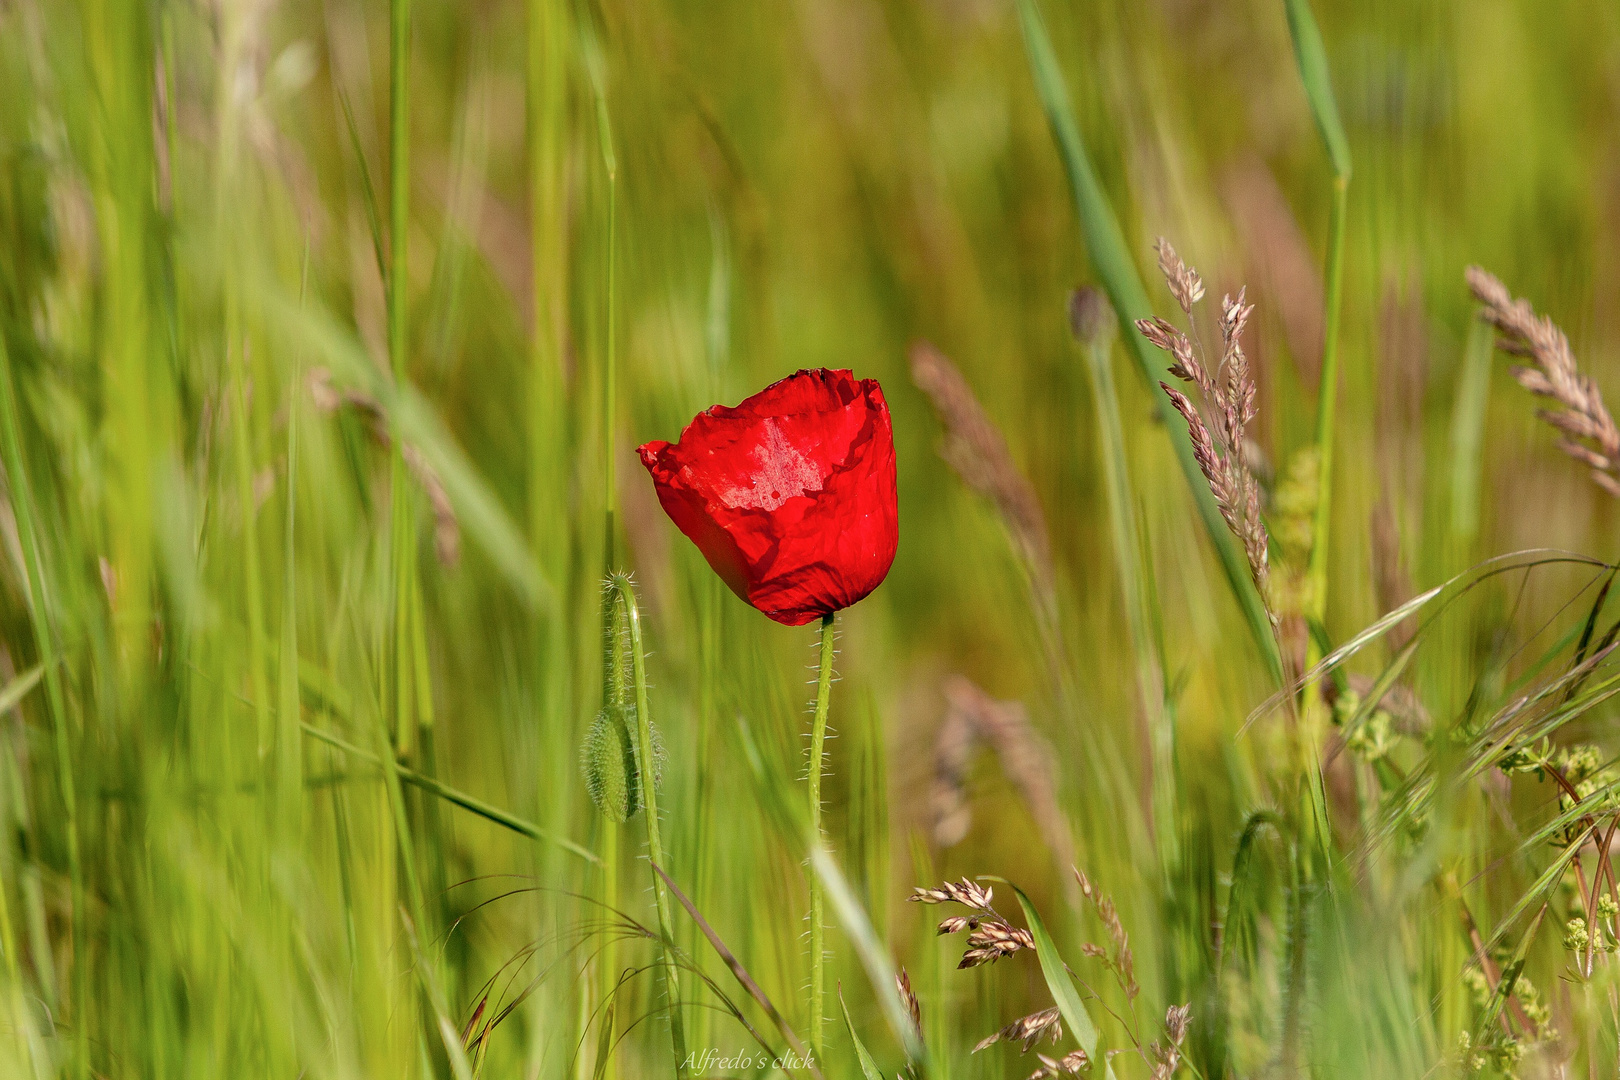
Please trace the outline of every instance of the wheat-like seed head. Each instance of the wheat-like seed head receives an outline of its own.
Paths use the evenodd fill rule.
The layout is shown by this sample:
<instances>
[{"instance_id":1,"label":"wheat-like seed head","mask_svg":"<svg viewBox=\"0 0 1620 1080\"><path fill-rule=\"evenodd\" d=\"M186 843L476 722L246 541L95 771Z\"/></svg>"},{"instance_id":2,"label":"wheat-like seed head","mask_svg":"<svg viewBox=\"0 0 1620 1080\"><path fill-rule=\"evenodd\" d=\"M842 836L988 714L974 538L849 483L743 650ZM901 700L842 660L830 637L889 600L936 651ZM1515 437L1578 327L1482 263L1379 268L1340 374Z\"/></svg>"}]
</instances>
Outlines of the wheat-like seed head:
<instances>
[{"instance_id":1,"label":"wheat-like seed head","mask_svg":"<svg viewBox=\"0 0 1620 1080\"><path fill-rule=\"evenodd\" d=\"M1497 329L1499 349L1531 360L1535 366L1515 366L1511 372L1528 391L1556 402L1562 408L1538 410L1538 416L1562 433L1557 445L1568 455L1590 467L1592 479L1612 495L1620 498L1620 432L1606 407L1596 383L1580 372L1566 335L1547 316L1538 316L1528 300L1515 298L1500 280L1476 265L1466 269L1466 278L1472 294L1484 306L1480 316Z\"/></svg>"},{"instance_id":2,"label":"wheat-like seed head","mask_svg":"<svg viewBox=\"0 0 1620 1080\"><path fill-rule=\"evenodd\" d=\"M1236 298L1222 296L1220 322L1222 347L1219 367L1211 371L1187 334L1159 316L1136 321L1137 330L1152 344L1171 355L1170 375L1196 386L1202 405L1166 383L1160 384L1188 425L1195 460L1230 531L1242 542L1253 579L1263 598L1267 596L1268 562L1268 536L1260 511L1260 488L1246 461L1247 427L1257 414L1256 387L1240 338L1254 309L1241 289ZM1188 316L1204 292L1201 280L1161 237L1158 246L1160 268L1173 295Z\"/></svg>"}]
</instances>

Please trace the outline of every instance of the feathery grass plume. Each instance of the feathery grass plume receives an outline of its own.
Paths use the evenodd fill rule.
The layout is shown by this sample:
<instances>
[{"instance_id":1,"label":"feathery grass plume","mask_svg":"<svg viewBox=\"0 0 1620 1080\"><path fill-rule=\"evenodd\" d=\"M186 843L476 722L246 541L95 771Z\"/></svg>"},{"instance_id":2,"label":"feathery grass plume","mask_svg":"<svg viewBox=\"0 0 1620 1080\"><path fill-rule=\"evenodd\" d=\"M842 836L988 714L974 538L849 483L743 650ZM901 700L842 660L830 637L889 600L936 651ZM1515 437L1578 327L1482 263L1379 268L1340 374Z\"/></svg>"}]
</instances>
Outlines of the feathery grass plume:
<instances>
[{"instance_id":1,"label":"feathery grass plume","mask_svg":"<svg viewBox=\"0 0 1620 1080\"><path fill-rule=\"evenodd\" d=\"M1548 316L1538 316L1528 300L1515 298L1500 280L1476 265L1466 269L1466 280L1475 298L1485 307L1480 316L1498 330L1498 349L1533 361L1533 365L1514 366L1512 373L1518 382L1532 393L1555 402L1561 408L1538 410L1538 416L1563 434L1557 445L1567 454L1590 467L1592 479L1612 495L1620 498L1620 433L1604 403L1596 383L1580 372L1566 335Z\"/></svg>"},{"instance_id":2,"label":"feathery grass plume","mask_svg":"<svg viewBox=\"0 0 1620 1080\"><path fill-rule=\"evenodd\" d=\"M1034 489L1015 464L1003 434L985 412L960 370L938 349L927 341L916 341L909 350L913 382L928 396L946 431L940 454L966 484L995 505L1028 576L1037 609L1054 631L1056 626L1055 578L1045 517Z\"/></svg>"},{"instance_id":3,"label":"feathery grass plume","mask_svg":"<svg viewBox=\"0 0 1620 1080\"><path fill-rule=\"evenodd\" d=\"M1023 797L1046 843L1061 866L1071 863L1072 839L1057 799L1051 747L1031 725L1026 708L1018 701L997 701L962 675L950 675L942 683L948 710L935 741L934 777L930 789L934 841L941 847L953 846L964 838L972 820L965 791L974 753L980 744L988 744L996 755L1003 773Z\"/></svg>"},{"instance_id":4,"label":"feathery grass plume","mask_svg":"<svg viewBox=\"0 0 1620 1080\"><path fill-rule=\"evenodd\" d=\"M1201 409L1185 394L1164 382L1159 383L1187 423L1196 461L1232 534L1242 543L1255 585L1266 598L1268 573L1267 534L1260 512L1260 488L1245 459L1246 429L1257 413L1255 385L1240 338L1253 309L1241 289L1236 299L1223 295L1219 324L1223 349L1219 364L1211 371L1188 335L1160 317L1137 320L1136 327L1146 340L1173 357L1169 373L1195 386L1202 400ZM1172 294L1189 318L1205 291L1197 272L1181 260L1168 241L1158 240L1159 264Z\"/></svg>"}]
</instances>

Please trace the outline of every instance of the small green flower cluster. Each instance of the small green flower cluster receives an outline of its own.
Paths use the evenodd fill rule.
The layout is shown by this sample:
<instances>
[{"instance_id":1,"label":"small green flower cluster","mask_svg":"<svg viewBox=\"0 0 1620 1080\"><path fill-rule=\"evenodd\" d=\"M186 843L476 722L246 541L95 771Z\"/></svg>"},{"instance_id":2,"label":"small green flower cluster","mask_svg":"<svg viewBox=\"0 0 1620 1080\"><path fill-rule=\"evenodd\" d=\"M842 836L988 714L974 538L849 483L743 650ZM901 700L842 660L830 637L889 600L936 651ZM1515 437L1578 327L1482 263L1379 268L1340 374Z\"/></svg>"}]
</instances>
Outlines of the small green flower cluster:
<instances>
[{"instance_id":1,"label":"small green flower cluster","mask_svg":"<svg viewBox=\"0 0 1620 1080\"><path fill-rule=\"evenodd\" d=\"M1319 454L1315 446L1307 446L1290 455L1284 476L1278 482L1272 494L1271 529L1280 557L1273 573L1269 578L1268 603L1277 616L1299 615L1311 610L1314 596L1307 570L1313 539L1314 522L1319 498Z\"/></svg>"}]
</instances>

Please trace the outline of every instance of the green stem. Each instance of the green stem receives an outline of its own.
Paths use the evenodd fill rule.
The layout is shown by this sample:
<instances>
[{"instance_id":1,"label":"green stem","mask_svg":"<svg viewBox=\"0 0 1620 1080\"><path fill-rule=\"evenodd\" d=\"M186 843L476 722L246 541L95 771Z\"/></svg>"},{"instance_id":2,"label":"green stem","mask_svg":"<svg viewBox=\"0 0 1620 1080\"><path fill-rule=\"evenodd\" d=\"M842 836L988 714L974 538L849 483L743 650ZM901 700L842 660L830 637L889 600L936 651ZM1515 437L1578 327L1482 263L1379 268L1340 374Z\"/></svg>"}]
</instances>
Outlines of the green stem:
<instances>
[{"instance_id":1,"label":"green stem","mask_svg":"<svg viewBox=\"0 0 1620 1080\"><path fill-rule=\"evenodd\" d=\"M590 850L565 838L557 836L528 821L396 762L391 769L399 780L519 834L569 852L588 862L595 863L601 861ZM304 721L299 725L303 733L353 756L380 766L386 765L383 758Z\"/></svg>"},{"instance_id":2,"label":"green stem","mask_svg":"<svg viewBox=\"0 0 1620 1080\"><path fill-rule=\"evenodd\" d=\"M828 613L820 623L818 690L812 729L808 784L808 802L812 835L819 841L822 835L821 822L822 801L821 796L826 726L829 713L834 654L834 614ZM823 910L824 902L823 887L819 875L813 873L810 878L810 952L811 968L807 1038L812 1056L821 1057L825 977Z\"/></svg>"},{"instance_id":3,"label":"green stem","mask_svg":"<svg viewBox=\"0 0 1620 1080\"><path fill-rule=\"evenodd\" d=\"M1317 419L1318 485L1311 552L1307 572L1307 618L1312 624L1321 625L1326 612L1328 540L1329 536L1339 371L1338 335L1342 296L1342 270L1349 175L1335 176L1327 258L1325 334ZM1323 851L1330 835L1325 792L1319 764L1321 735L1321 685L1319 680L1308 683L1303 694L1300 737L1303 773L1311 795L1309 827ZM1313 669L1324 656L1315 633L1308 635L1306 671Z\"/></svg>"},{"instance_id":4,"label":"green stem","mask_svg":"<svg viewBox=\"0 0 1620 1080\"><path fill-rule=\"evenodd\" d=\"M637 768L649 858L654 866L665 866L657 802L656 765L648 700L644 653L638 607L632 584L626 574L613 574L612 584L617 600L622 606L629 635L636 703ZM683 1078L687 1076L685 1036L678 994L678 979L673 950L673 922L667 889L655 870L652 875L655 904L661 938L662 978L670 1023L676 1077Z\"/></svg>"},{"instance_id":5,"label":"green stem","mask_svg":"<svg viewBox=\"0 0 1620 1080\"><path fill-rule=\"evenodd\" d=\"M1132 497L1132 487L1117 394L1112 374L1110 334L1101 334L1086 343L1087 369L1092 387L1116 565L1124 594L1126 622L1135 660L1138 692L1146 721L1150 756L1150 808L1163 872L1168 873L1176 858L1176 795L1174 769L1174 722L1163 693L1160 661L1153 639L1141 563L1143 547Z\"/></svg>"},{"instance_id":6,"label":"green stem","mask_svg":"<svg viewBox=\"0 0 1620 1080\"><path fill-rule=\"evenodd\" d=\"M405 331L407 320L409 178L408 71L410 28L410 0L390 0L391 49L390 54L390 239L388 295L388 343L391 369L396 380L403 379L406 363Z\"/></svg>"},{"instance_id":7,"label":"green stem","mask_svg":"<svg viewBox=\"0 0 1620 1080\"><path fill-rule=\"evenodd\" d=\"M1326 579L1339 375L1339 324L1341 319L1343 263L1349 176L1338 176L1334 178L1329 240L1326 262L1326 291L1325 331L1317 416L1316 444L1318 449L1318 500L1313 526L1313 539L1308 569L1310 616L1319 622L1326 610Z\"/></svg>"}]
</instances>

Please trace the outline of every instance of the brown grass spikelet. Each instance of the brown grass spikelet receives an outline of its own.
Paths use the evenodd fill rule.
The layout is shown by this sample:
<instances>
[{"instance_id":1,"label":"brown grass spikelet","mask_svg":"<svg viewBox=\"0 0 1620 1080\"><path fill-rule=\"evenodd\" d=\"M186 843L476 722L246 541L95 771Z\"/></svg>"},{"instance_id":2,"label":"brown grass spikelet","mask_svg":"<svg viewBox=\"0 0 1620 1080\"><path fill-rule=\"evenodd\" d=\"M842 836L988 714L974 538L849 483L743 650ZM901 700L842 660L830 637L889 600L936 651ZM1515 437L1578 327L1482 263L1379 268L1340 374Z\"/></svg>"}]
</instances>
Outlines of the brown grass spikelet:
<instances>
[{"instance_id":1,"label":"brown grass spikelet","mask_svg":"<svg viewBox=\"0 0 1620 1080\"><path fill-rule=\"evenodd\" d=\"M1062 1026L1059 1009L1052 1007L1017 1019L973 1046L972 1052L977 1053L998 1042L1021 1043L1021 1052L1027 1053L1042 1041L1058 1042L1062 1035Z\"/></svg>"},{"instance_id":2,"label":"brown grass spikelet","mask_svg":"<svg viewBox=\"0 0 1620 1080\"><path fill-rule=\"evenodd\" d=\"M1190 314L1193 305L1203 298L1205 290L1199 274L1181 259L1167 240L1161 236L1155 246L1158 257L1158 265L1173 295L1185 313Z\"/></svg>"},{"instance_id":3,"label":"brown grass spikelet","mask_svg":"<svg viewBox=\"0 0 1620 1080\"><path fill-rule=\"evenodd\" d=\"M1004 436L983 408L959 369L937 348L927 341L915 341L909 350L912 379L931 402L945 429L940 454L965 483L994 504L1021 559L1026 565L1039 605L1051 604L1054 578L1046 520L1034 488L1016 465Z\"/></svg>"},{"instance_id":4,"label":"brown grass spikelet","mask_svg":"<svg viewBox=\"0 0 1620 1080\"><path fill-rule=\"evenodd\" d=\"M1254 309L1241 289L1236 297L1222 296L1219 324L1222 343L1220 362L1212 371L1188 335L1161 317L1138 320L1135 327L1148 341L1173 357L1168 373L1197 387L1201 405L1167 383L1160 384L1188 425L1195 459L1231 532L1242 542L1253 579L1264 598L1268 576L1268 536L1260 511L1260 486L1249 467L1246 452L1248 426L1257 414L1257 390L1241 338ZM1190 319L1193 307L1203 295L1202 282L1161 237L1158 245L1160 268L1173 295Z\"/></svg>"},{"instance_id":5,"label":"brown grass spikelet","mask_svg":"<svg viewBox=\"0 0 1620 1080\"><path fill-rule=\"evenodd\" d=\"M1141 991L1134 974L1134 959L1128 936L1112 899L1101 892L1077 866L1073 871L1082 896L1092 907L1108 936L1110 944L1107 948L1087 943L1082 950L1088 955L1101 960L1110 969L1129 1000L1134 1000Z\"/></svg>"},{"instance_id":6,"label":"brown grass spikelet","mask_svg":"<svg viewBox=\"0 0 1620 1080\"><path fill-rule=\"evenodd\" d=\"M1155 1041L1149 1046L1147 1055L1151 1062L1150 1080L1169 1080L1177 1070L1182 1060L1182 1049L1189 1027L1191 1015L1190 1005L1170 1006L1165 1015L1165 1044Z\"/></svg>"},{"instance_id":7,"label":"brown grass spikelet","mask_svg":"<svg viewBox=\"0 0 1620 1080\"><path fill-rule=\"evenodd\" d=\"M1030 1076L1029 1080L1051 1080L1062 1077L1078 1077L1090 1070L1090 1061L1083 1050L1077 1049L1056 1060L1043 1055L1036 1054L1041 1066Z\"/></svg>"},{"instance_id":8,"label":"brown grass spikelet","mask_svg":"<svg viewBox=\"0 0 1620 1080\"><path fill-rule=\"evenodd\" d=\"M958 965L959 969L972 968L1034 947L1033 937L1027 929L1010 925L992 906L993 891L964 878L957 882L945 882L936 888L916 887L907 900L924 904L959 903L979 913L973 918L950 918L940 923L936 931L941 935L968 930L967 947Z\"/></svg>"},{"instance_id":9,"label":"brown grass spikelet","mask_svg":"<svg viewBox=\"0 0 1620 1080\"><path fill-rule=\"evenodd\" d=\"M990 911L994 889L980 886L965 877L958 882L944 882L937 888L915 887L912 895L908 897L908 901L929 904L954 902L978 911Z\"/></svg>"},{"instance_id":10,"label":"brown grass spikelet","mask_svg":"<svg viewBox=\"0 0 1620 1080\"><path fill-rule=\"evenodd\" d=\"M983 744L993 749L1003 772L1022 797L1059 866L1071 862L1072 842L1057 796L1051 748L1034 727L1022 702L996 700L962 675L950 675L942 682L947 712L935 739L934 774L929 796L935 842L944 848L962 840L972 820L967 798L967 782L975 751Z\"/></svg>"},{"instance_id":11,"label":"brown grass spikelet","mask_svg":"<svg viewBox=\"0 0 1620 1080\"><path fill-rule=\"evenodd\" d=\"M1476 265L1466 269L1468 288L1483 307L1481 316L1498 331L1498 347L1508 353L1530 359L1534 364L1513 367L1512 374L1530 392L1555 402L1560 408L1538 410L1538 416L1563 434L1557 443L1565 453L1591 468L1592 479L1612 495L1620 498L1620 432L1604 403L1598 386L1580 371L1566 335L1548 316L1538 316L1528 300L1515 298L1500 280Z\"/></svg>"},{"instance_id":12,"label":"brown grass spikelet","mask_svg":"<svg viewBox=\"0 0 1620 1080\"><path fill-rule=\"evenodd\" d=\"M913 990L906 968L901 967L895 977L896 988L913 1029L913 1033L920 1041L922 1036L921 1006Z\"/></svg>"}]
</instances>

